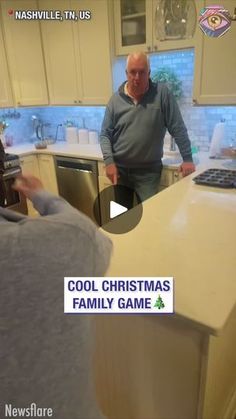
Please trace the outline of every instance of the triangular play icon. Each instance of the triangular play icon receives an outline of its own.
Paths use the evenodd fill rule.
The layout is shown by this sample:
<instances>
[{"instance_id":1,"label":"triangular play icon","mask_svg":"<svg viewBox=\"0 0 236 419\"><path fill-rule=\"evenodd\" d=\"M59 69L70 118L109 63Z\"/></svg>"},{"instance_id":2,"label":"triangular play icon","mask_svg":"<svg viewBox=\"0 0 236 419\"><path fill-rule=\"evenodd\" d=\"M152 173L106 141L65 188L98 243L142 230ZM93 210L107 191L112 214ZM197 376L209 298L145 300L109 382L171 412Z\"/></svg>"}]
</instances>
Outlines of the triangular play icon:
<instances>
[{"instance_id":1,"label":"triangular play icon","mask_svg":"<svg viewBox=\"0 0 236 419\"><path fill-rule=\"evenodd\" d=\"M110 201L110 217L111 219L116 217L125 212L128 210L127 208L119 204L114 201Z\"/></svg>"}]
</instances>

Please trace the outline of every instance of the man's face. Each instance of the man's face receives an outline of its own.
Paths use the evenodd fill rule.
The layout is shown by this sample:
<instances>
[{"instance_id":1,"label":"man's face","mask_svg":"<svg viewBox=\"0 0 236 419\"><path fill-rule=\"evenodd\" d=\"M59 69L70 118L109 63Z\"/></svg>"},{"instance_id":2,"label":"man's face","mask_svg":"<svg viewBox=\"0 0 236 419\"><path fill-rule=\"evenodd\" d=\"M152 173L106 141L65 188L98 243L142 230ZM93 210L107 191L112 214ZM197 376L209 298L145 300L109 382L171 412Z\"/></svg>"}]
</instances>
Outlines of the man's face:
<instances>
[{"instance_id":1,"label":"man's face","mask_svg":"<svg viewBox=\"0 0 236 419\"><path fill-rule=\"evenodd\" d=\"M150 71L149 72L148 66L146 60L140 57L141 58L136 58L136 59L132 57L129 61L128 64L126 71L128 83L128 86L132 92L138 96L140 95L140 96L144 94L147 88L148 84Z\"/></svg>"}]
</instances>

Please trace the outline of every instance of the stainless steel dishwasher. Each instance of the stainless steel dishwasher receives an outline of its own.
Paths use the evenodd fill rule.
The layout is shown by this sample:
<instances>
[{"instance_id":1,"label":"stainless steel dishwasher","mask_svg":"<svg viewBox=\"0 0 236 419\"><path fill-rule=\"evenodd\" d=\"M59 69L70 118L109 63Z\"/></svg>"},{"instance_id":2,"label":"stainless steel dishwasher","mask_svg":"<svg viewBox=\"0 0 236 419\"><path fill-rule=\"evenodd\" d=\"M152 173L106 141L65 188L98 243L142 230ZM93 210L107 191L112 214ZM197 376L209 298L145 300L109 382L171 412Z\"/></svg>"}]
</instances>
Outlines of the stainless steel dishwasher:
<instances>
[{"instance_id":1,"label":"stainless steel dishwasher","mask_svg":"<svg viewBox=\"0 0 236 419\"><path fill-rule=\"evenodd\" d=\"M94 207L96 199L98 195L98 175L97 162L92 160L73 158L61 156L55 156L55 163L59 194L69 202L73 206L91 218L95 222L100 225L100 213L99 206Z\"/></svg>"}]
</instances>

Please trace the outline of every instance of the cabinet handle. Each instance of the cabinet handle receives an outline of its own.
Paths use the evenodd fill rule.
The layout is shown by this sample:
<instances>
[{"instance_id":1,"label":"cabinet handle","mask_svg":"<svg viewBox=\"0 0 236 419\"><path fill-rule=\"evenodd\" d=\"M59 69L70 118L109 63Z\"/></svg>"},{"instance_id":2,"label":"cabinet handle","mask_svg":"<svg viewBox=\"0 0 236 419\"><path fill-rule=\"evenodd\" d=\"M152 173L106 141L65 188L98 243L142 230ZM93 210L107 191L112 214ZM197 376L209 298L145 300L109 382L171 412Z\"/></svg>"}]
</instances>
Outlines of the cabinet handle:
<instances>
[{"instance_id":1,"label":"cabinet handle","mask_svg":"<svg viewBox=\"0 0 236 419\"><path fill-rule=\"evenodd\" d=\"M151 51L151 47L149 45L147 48L148 53L149 52Z\"/></svg>"},{"instance_id":2,"label":"cabinet handle","mask_svg":"<svg viewBox=\"0 0 236 419\"><path fill-rule=\"evenodd\" d=\"M154 45L154 50L157 51L158 49L157 45Z\"/></svg>"},{"instance_id":3,"label":"cabinet handle","mask_svg":"<svg viewBox=\"0 0 236 419\"><path fill-rule=\"evenodd\" d=\"M74 103L77 103L76 99L75 101L74 99Z\"/></svg>"},{"instance_id":4,"label":"cabinet handle","mask_svg":"<svg viewBox=\"0 0 236 419\"><path fill-rule=\"evenodd\" d=\"M82 103L82 100L78 100L78 103Z\"/></svg>"},{"instance_id":5,"label":"cabinet handle","mask_svg":"<svg viewBox=\"0 0 236 419\"><path fill-rule=\"evenodd\" d=\"M193 98L192 100L193 104L198 104L197 99Z\"/></svg>"},{"instance_id":6,"label":"cabinet handle","mask_svg":"<svg viewBox=\"0 0 236 419\"><path fill-rule=\"evenodd\" d=\"M20 106L21 104L21 102L17 102L17 105Z\"/></svg>"}]
</instances>

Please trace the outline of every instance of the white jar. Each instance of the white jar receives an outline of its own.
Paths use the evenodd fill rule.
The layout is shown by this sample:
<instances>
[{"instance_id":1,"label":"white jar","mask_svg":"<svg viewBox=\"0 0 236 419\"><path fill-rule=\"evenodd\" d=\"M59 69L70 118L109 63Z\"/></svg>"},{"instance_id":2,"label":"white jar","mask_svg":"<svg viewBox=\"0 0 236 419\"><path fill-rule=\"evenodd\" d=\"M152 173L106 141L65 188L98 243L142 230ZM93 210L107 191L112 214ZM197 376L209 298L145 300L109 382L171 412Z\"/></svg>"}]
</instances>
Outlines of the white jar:
<instances>
[{"instance_id":1,"label":"white jar","mask_svg":"<svg viewBox=\"0 0 236 419\"><path fill-rule=\"evenodd\" d=\"M65 133L66 141L70 144L74 144L78 143L78 141L77 128L75 127L66 127L65 129Z\"/></svg>"},{"instance_id":2,"label":"white jar","mask_svg":"<svg viewBox=\"0 0 236 419\"><path fill-rule=\"evenodd\" d=\"M89 131L89 144L95 145L93 144L98 144L98 132L94 130L90 130L92 131Z\"/></svg>"},{"instance_id":3,"label":"white jar","mask_svg":"<svg viewBox=\"0 0 236 419\"><path fill-rule=\"evenodd\" d=\"M83 128L78 130L79 144L88 144L89 142L89 134L88 129Z\"/></svg>"}]
</instances>

